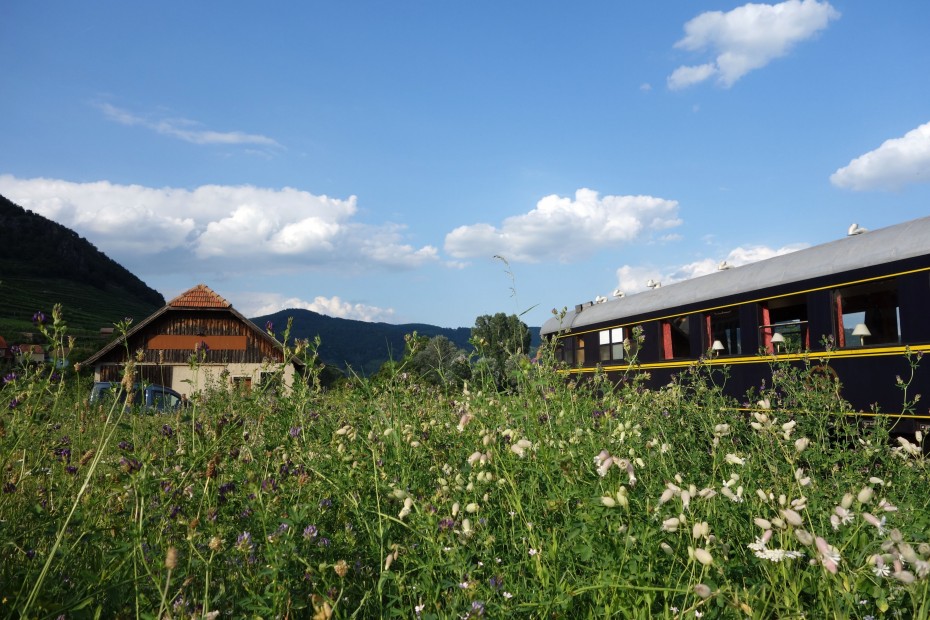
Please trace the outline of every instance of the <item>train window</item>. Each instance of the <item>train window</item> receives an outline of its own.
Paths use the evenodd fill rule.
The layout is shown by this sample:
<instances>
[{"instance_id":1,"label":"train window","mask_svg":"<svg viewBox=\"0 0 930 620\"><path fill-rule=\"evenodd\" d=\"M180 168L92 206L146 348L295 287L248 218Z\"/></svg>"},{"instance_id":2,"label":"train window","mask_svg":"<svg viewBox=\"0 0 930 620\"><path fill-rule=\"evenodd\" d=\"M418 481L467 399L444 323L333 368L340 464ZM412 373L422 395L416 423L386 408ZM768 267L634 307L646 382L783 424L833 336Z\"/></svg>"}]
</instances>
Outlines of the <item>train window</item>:
<instances>
[{"instance_id":1,"label":"train window","mask_svg":"<svg viewBox=\"0 0 930 620\"><path fill-rule=\"evenodd\" d=\"M810 349L810 337L808 327L808 321L807 300L805 295L795 295L787 297L770 300L760 305L760 335L759 342L767 353L778 353L772 339L775 334L780 334L781 339L776 338L776 344L779 339L784 344L778 344L778 349L782 351L798 351Z\"/></svg>"},{"instance_id":2,"label":"train window","mask_svg":"<svg viewBox=\"0 0 930 620\"><path fill-rule=\"evenodd\" d=\"M580 366L585 365L585 343L584 339L580 337L576 337L575 339L575 352L574 350L575 363Z\"/></svg>"},{"instance_id":3,"label":"train window","mask_svg":"<svg viewBox=\"0 0 930 620\"><path fill-rule=\"evenodd\" d=\"M574 365L574 338L570 337L565 337L558 340L556 351L556 358L560 361L564 362L569 365Z\"/></svg>"},{"instance_id":4,"label":"train window","mask_svg":"<svg viewBox=\"0 0 930 620\"><path fill-rule=\"evenodd\" d=\"M851 347L900 342L900 313L898 304L897 285L895 279L890 279L842 288L834 292L837 346L842 347Z\"/></svg>"},{"instance_id":5,"label":"train window","mask_svg":"<svg viewBox=\"0 0 930 620\"><path fill-rule=\"evenodd\" d=\"M666 320L662 322L662 346L664 359L683 358L691 357L689 316L686 315Z\"/></svg>"},{"instance_id":6,"label":"train window","mask_svg":"<svg viewBox=\"0 0 930 620\"><path fill-rule=\"evenodd\" d=\"M611 329L603 330L599 332L599 358L601 362L616 360L620 360L624 359L624 328L613 328Z\"/></svg>"},{"instance_id":7,"label":"train window","mask_svg":"<svg viewBox=\"0 0 930 620\"><path fill-rule=\"evenodd\" d=\"M741 353L740 325L738 309L733 308L724 310L712 312L705 315L706 334L707 338L706 342L708 350L716 340L724 347L716 353L720 355L735 355Z\"/></svg>"}]
</instances>

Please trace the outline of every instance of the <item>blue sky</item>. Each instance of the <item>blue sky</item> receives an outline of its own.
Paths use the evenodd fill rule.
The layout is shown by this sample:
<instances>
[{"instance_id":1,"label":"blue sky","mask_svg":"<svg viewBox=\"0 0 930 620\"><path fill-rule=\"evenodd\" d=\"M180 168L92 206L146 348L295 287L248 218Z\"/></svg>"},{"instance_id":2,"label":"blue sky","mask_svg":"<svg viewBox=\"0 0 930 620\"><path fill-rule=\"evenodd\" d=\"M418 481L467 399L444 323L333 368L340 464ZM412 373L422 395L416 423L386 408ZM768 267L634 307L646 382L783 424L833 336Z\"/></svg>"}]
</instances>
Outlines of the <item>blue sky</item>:
<instances>
[{"instance_id":1,"label":"blue sky","mask_svg":"<svg viewBox=\"0 0 930 620\"><path fill-rule=\"evenodd\" d=\"M930 2L796 1L768 4L725 2L364 2L196 3L168 1L156 5L93 1L3 2L0 12L0 195L75 230L169 298L200 282L210 286L248 316L299 306L335 316L395 323L422 322L451 327L472 326L477 315L520 312L529 325L542 325L550 311L621 291L635 294L650 278L667 283L712 271L722 259L736 265L842 237L852 222L875 229L930 214Z\"/></svg>"}]
</instances>

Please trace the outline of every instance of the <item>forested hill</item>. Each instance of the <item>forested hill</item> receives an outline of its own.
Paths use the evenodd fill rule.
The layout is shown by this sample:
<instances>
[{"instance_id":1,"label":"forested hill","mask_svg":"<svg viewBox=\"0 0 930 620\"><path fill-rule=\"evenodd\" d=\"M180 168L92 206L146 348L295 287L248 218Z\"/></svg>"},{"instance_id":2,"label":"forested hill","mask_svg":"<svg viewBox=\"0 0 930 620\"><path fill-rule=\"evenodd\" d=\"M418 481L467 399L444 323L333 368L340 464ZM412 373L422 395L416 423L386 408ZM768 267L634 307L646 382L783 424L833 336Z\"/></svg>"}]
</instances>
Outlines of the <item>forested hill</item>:
<instances>
[{"instance_id":1,"label":"forested hill","mask_svg":"<svg viewBox=\"0 0 930 620\"><path fill-rule=\"evenodd\" d=\"M164 297L70 229L22 208L0 195L0 334L11 344L38 338L31 319L38 310L49 316L55 304L61 304L69 335L77 337L77 351L73 354L74 360L89 355L104 343L99 336L100 327L108 327L128 316L140 320L166 304Z\"/></svg>"},{"instance_id":2,"label":"forested hill","mask_svg":"<svg viewBox=\"0 0 930 620\"><path fill-rule=\"evenodd\" d=\"M142 302L158 307L165 305L163 296L73 231L42 216L22 208L0 195L0 273L5 278L25 277L34 278L63 279L86 284L102 290L120 290Z\"/></svg>"},{"instance_id":3,"label":"forested hill","mask_svg":"<svg viewBox=\"0 0 930 620\"><path fill-rule=\"evenodd\" d=\"M370 375L377 371L386 360L402 360L405 350L405 335L416 331L418 335L430 337L443 335L463 350L471 351L473 346L469 342L471 331L470 327L446 328L425 324L393 324L368 322L330 317L309 310L299 309L287 309L274 314L250 319L262 329L268 321L272 322L276 333L280 335L287 324L289 317L293 319L290 337L294 339L313 338L319 335L321 340L319 352L321 360L325 363L340 368L349 368L362 375ZM533 347L539 344L539 328L530 328Z\"/></svg>"}]
</instances>

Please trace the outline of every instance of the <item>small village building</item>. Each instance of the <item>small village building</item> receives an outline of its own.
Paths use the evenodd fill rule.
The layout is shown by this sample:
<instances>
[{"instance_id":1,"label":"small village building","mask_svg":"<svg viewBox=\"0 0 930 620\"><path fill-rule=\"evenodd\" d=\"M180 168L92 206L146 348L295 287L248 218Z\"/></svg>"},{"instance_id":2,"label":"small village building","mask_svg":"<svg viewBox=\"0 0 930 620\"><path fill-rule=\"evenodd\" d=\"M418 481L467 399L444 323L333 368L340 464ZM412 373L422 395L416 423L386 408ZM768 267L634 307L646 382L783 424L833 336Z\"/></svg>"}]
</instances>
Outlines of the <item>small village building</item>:
<instances>
[{"instance_id":1,"label":"small village building","mask_svg":"<svg viewBox=\"0 0 930 620\"><path fill-rule=\"evenodd\" d=\"M235 310L230 303L203 284L199 284L170 301L161 309L132 327L126 334L113 341L82 363L81 367L93 367L95 381L121 381L128 355L135 361L138 381L166 386L187 397L210 386L249 390L279 376L287 389L291 386L301 363L293 359L284 360L285 350L274 338Z\"/></svg>"}]
</instances>

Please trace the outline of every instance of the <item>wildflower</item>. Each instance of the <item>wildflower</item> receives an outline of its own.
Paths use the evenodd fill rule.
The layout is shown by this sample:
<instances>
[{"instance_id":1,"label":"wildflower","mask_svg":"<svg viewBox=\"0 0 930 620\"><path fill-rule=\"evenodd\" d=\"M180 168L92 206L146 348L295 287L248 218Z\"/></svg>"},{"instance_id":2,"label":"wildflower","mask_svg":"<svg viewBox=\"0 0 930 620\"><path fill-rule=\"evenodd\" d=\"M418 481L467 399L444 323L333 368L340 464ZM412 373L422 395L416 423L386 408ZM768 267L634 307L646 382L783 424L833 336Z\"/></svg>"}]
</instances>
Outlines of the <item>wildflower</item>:
<instances>
[{"instance_id":1,"label":"wildflower","mask_svg":"<svg viewBox=\"0 0 930 620\"><path fill-rule=\"evenodd\" d=\"M713 563L713 557L709 552L702 548L698 548L694 550L694 557L703 565L707 566Z\"/></svg>"},{"instance_id":2,"label":"wildflower","mask_svg":"<svg viewBox=\"0 0 930 620\"><path fill-rule=\"evenodd\" d=\"M677 531L680 524L679 518L675 517L671 517L671 518L664 520L662 524L662 530L668 532L672 532Z\"/></svg>"},{"instance_id":3,"label":"wildflower","mask_svg":"<svg viewBox=\"0 0 930 620\"><path fill-rule=\"evenodd\" d=\"M710 588L706 584L700 583L695 586L694 589L695 593L700 597L704 599L708 598L712 593Z\"/></svg>"},{"instance_id":4,"label":"wildflower","mask_svg":"<svg viewBox=\"0 0 930 620\"><path fill-rule=\"evenodd\" d=\"M737 455L729 453L725 457L725 461L730 464L737 465L741 465L741 466L745 464L745 459L740 457Z\"/></svg>"},{"instance_id":5,"label":"wildflower","mask_svg":"<svg viewBox=\"0 0 930 620\"><path fill-rule=\"evenodd\" d=\"M506 591L505 590L502 594L503 597L508 600L512 598L513 596L510 592Z\"/></svg>"},{"instance_id":6,"label":"wildflower","mask_svg":"<svg viewBox=\"0 0 930 620\"><path fill-rule=\"evenodd\" d=\"M533 443L524 438L517 441L510 447L511 451L521 458L525 457L525 452L532 447Z\"/></svg>"},{"instance_id":7,"label":"wildflower","mask_svg":"<svg viewBox=\"0 0 930 620\"><path fill-rule=\"evenodd\" d=\"M609 508L616 506L616 501L613 497L607 496L603 496L599 499L603 505Z\"/></svg>"},{"instance_id":8,"label":"wildflower","mask_svg":"<svg viewBox=\"0 0 930 620\"><path fill-rule=\"evenodd\" d=\"M530 556L534 556L538 554L538 551L534 548L530 548L528 553L529 553Z\"/></svg>"},{"instance_id":9,"label":"wildflower","mask_svg":"<svg viewBox=\"0 0 930 620\"><path fill-rule=\"evenodd\" d=\"M32 316L32 321L34 324L41 325L45 323L47 319L46 315L42 311L38 311Z\"/></svg>"},{"instance_id":10,"label":"wildflower","mask_svg":"<svg viewBox=\"0 0 930 620\"><path fill-rule=\"evenodd\" d=\"M236 547L240 552L246 553L251 551L254 547L252 540L251 534L247 531L243 531L237 538Z\"/></svg>"},{"instance_id":11,"label":"wildflower","mask_svg":"<svg viewBox=\"0 0 930 620\"><path fill-rule=\"evenodd\" d=\"M340 559L333 567L336 573L340 578L344 578L348 571L348 564L344 559Z\"/></svg>"},{"instance_id":12,"label":"wildflower","mask_svg":"<svg viewBox=\"0 0 930 620\"><path fill-rule=\"evenodd\" d=\"M208 546L212 551L217 552L222 548L222 539L217 536L213 536L210 540Z\"/></svg>"},{"instance_id":13,"label":"wildflower","mask_svg":"<svg viewBox=\"0 0 930 620\"><path fill-rule=\"evenodd\" d=\"M871 487L866 486L861 489L857 495L857 499L859 503L864 504L868 503L872 498L874 493Z\"/></svg>"},{"instance_id":14,"label":"wildflower","mask_svg":"<svg viewBox=\"0 0 930 620\"><path fill-rule=\"evenodd\" d=\"M305 526L303 533L303 538L308 540L312 540L316 538L318 534L318 530L316 526L312 524Z\"/></svg>"},{"instance_id":15,"label":"wildflower","mask_svg":"<svg viewBox=\"0 0 930 620\"><path fill-rule=\"evenodd\" d=\"M800 514L795 511L791 509L784 509L780 511L782 516L787 522L793 526L797 527L803 524L803 519Z\"/></svg>"},{"instance_id":16,"label":"wildflower","mask_svg":"<svg viewBox=\"0 0 930 620\"><path fill-rule=\"evenodd\" d=\"M404 499L404 503L402 508L399 514L399 519L403 519L410 514L411 510L412 510L413 502L412 498L408 497Z\"/></svg>"},{"instance_id":17,"label":"wildflower","mask_svg":"<svg viewBox=\"0 0 930 620\"><path fill-rule=\"evenodd\" d=\"M167 551L165 561L165 567L172 571L177 565L177 551L175 547L170 546Z\"/></svg>"},{"instance_id":18,"label":"wildflower","mask_svg":"<svg viewBox=\"0 0 930 620\"><path fill-rule=\"evenodd\" d=\"M821 537L816 537L815 542L820 555L821 564L831 573L837 574L837 567L841 560L841 556L836 548L829 544Z\"/></svg>"},{"instance_id":19,"label":"wildflower","mask_svg":"<svg viewBox=\"0 0 930 620\"><path fill-rule=\"evenodd\" d=\"M885 530L886 516L879 519L870 513L861 513L864 520L878 529L879 536L885 534Z\"/></svg>"},{"instance_id":20,"label":"wildflower","mask_svg":"<svg viewBox=\"0 0 930 620\"><path fill-rule=\"evenodd\" d=\"M299 436L302 430L302 427L298 426L294 427L290 427L289 432L290 437L295 438Z\"/></svg>"}]
</instances>

